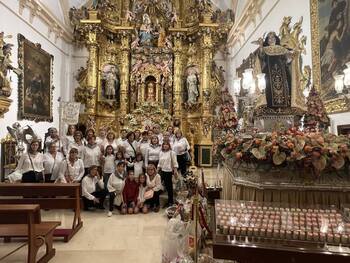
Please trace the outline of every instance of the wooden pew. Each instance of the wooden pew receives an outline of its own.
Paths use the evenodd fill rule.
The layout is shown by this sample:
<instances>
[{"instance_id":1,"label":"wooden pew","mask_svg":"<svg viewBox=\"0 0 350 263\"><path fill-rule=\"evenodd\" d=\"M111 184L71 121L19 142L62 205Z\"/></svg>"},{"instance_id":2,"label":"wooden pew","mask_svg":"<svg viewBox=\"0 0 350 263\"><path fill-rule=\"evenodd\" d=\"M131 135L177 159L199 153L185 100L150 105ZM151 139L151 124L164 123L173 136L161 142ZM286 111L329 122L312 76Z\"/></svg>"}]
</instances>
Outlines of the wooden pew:
<instances>
[{"instance_id":1,"label":"wooden pew","mask_svg":"<svg viewBox=\"0 0 350 263\"><path fill-rule=\"evenodd\" d=\"M81 195L80 184L76 183L72 184L33 183L16 183L12 184L6 183L0 183L0 197L5 197L0 199L0 204L39 204L41 209L68 209L74 211L74 217L71 229L65 229L59 228L54 231L54 237L63 237L65 242L68 242L77 232L82 227L83 223L81 219Z\"/></svg>"},{"instance_id":2,"label":"wooden pew","mask_svg":"<svg viewBox=\"0 0 350 263\"><path fill-rule=\"evenodd\" d=\"M3 205L0 204L0 237L6 238L15 237L28 237L28 250L27 263L33 263L37 262L42 263L48 262L55 254L55 250L52 245L53 241L53 233L56 227L60 225L60 222L41 222L40 207L39 205L15 205L17 204ZM38 250L44 243L46 247L46 254L37 261L36 261ZM6 257L14 253L15 252L10 252Z\"/></svg>"}]
</instances>

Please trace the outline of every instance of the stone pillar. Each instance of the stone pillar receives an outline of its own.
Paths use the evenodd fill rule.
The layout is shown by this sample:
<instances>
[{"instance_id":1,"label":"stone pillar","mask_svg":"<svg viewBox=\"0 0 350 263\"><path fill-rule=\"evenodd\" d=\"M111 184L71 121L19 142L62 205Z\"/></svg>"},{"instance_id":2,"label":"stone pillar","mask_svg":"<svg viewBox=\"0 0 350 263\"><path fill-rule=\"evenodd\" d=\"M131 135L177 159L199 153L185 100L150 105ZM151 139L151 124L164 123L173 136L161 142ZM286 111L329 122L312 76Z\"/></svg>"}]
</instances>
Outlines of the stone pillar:
<instances>
[{"instance_id":1,"label":"stone pillar","mask_svg":"<svg viewBox=\"0 0 350 263\"><path fill-rule=\"evenodd\" d=\"M129 54L130 50L130 39L129 35L122 35L121 38L121 53L122 51L121 58L122 62L120 81L120 116L124 116L128 113L129 101L128 91L129 83L129 76L130 58Z\"/></svg>"},{"instance_id":2,"label":"stone pillar","mask_svg":"<svg viewBox=\"0 0 350 263\"><path fill-rule=\"evenodd\" d=\"M181 93L182 80L183 64L182 66L183 45L181 37L174 36L174 46L173 50L174 54L174 69L173 90L173 116L176 118L181 119L181 100L182 102Z\"/></svg>"}]
</instances>

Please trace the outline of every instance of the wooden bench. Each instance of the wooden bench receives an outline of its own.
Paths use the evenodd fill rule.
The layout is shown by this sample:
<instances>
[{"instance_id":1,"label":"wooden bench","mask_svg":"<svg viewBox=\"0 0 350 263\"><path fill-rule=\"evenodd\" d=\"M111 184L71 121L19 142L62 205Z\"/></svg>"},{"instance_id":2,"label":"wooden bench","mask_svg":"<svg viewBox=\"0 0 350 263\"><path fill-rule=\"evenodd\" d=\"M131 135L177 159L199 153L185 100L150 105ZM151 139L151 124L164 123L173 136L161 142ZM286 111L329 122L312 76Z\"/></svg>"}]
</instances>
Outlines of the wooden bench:
<instances>
[{"instance_id":1,"label":"wooden bench","mask_svg":"<svg viewBox=\"0 0 350 263\"><path fill-rule=\"evenodd\" d=\"M63 237L65 242L68 242L77 232L83 225L81 218L81 195L80 184L77 183L71 184L34 183L16 183L12 184L6 183L0 183L0 198L0 204L39 204L41 209L68 209L74 211L74 217L72 225L72 228L68 229L59 228L54 231L54 237Z\"/></svg>"},{"instance_id":2,"label":"wooden bench","mask_svg":"<svg viewBox=\"0 0 350 263\"><path fill-rule=\"evenodd\" d=\"M28 252L27 263L33 263L37 262L41 263L48 262L55 254L55 250L52 245L53 241L53 233L56 227L60 225L60 222L41 222L40 207L39 205L0 205L0 237L6 238L17 237L28 237ZM36 261L38 250L44 243L46 247L46 254L37 261ZM17 249L4 257L2 259L14 253Z\"/></svg>"}]
</instances>

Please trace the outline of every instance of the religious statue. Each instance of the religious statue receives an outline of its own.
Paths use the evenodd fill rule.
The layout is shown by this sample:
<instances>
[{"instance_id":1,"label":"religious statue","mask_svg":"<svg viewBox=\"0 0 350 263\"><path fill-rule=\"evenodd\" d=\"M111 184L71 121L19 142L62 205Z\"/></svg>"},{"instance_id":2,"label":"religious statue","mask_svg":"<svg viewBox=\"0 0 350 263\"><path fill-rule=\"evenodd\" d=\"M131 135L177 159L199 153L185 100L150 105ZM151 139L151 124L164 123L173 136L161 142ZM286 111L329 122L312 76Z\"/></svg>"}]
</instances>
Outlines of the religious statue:
<instances>
[{"instance_id":1,"label":"religious statue","mask_svg":"<svg viewBox=\"0 0 350 263\"><path fill-rule=\"evenodd\" d=\"M26 125L28 126L22 127L19 122L15 122L11 127L7 125L7 129L12 138L15 139L16 143L16 158L19 159L19 158L23 153L25 149L24 144L25 143L27 144L31 143L27 140L30 139L36 138L38 137L30 126ZM29 135L29 138L27 138L27 135Z\"/></svg>"},{"instance_id":2,"label":"religious statue","mask_svg":"<svg viewBox=\"0 0 350 263\"><path fill-rule=\"evenodd\" d=\"M104 77L104 97L109 100L112 100L116 98L118 94L117 95L117 91L119 87L119 81L117 73L117 71L114 65L107 65L105 66Z\"/></svg>"},{"instance_id":3,"label":"religious statue","mask_svg":"<svg viewBox=\"0 0 350 263\"><path fill-rule=\"evenodd\" d=\"M156 100L155 87L153 82L148 82L146 86L146 101L151 102L155 102Z\"/></svg>"},{"instance_id":4,"label":"religious statue","mask_svg":"<svg viewBox=\"0 0 350 263\"><path fill-rule=\"evenodd\" d=\"M140 28L139 36L140 38L140 44L143 45L150 46L153 39L152 30L153 30L151 26L151 20L148 14L146 12L143 16L143 22Z\"/></svg>"},{"instance_id":5,"label":"religious statue","mask_svg":"<svg viewBox=\"0 0 350 263\"><path fill-rule=\"evenodd\" d=\"M199 97L198 80L196 73L192 70L191 70L188 75L186 80L187 92L188 96L187 101L188 104L193 104L197 103L198 97Z\"/></svg>"},{"instance_id":6,"label":"religious statue","mask_svg":"<svg viewBox=\"0 0 350 263\"><path fill-rule=\"evenodd\" d=\"M8 43L5 43L4 39L6 38L10 38L12 36L4 36L4 32L1 32L0 35L0 95L2 95L8 97L11 95L11 91L10 82L7 77L7 76L9 70L13 70L17 75L21 75L21 71L18 69L13 67L12 64L11 57L11 53L13 45Z\"/></svg>"},{"instance_id":7,"label":"religious statue","mask_svg":"<svg viewBox=\"0 0 350 263\"><path fill-rule=\"evenodd\" d=\"M291 73L289 67L291 60L291 52L287 49L281 46L279 37L277 36L275 32L269 32L264 41L261 38L259 41L260 47L258 55L261 62L261 71L266 74L266 88L265 92L266 94L267 108L287 108L291 106Z\"/></svg>"},{"instance_id":8,"label":"religious statue","mask_svg":"<svg viewBox=\"0 0 350 263\"><path fill-rule=\"evenodd\" d=\"M158 47L161 48L165 47L166 37L166 33L164 28L162 27L161 26L159 30L158 43Z\"/></svg>"}]
</instances>

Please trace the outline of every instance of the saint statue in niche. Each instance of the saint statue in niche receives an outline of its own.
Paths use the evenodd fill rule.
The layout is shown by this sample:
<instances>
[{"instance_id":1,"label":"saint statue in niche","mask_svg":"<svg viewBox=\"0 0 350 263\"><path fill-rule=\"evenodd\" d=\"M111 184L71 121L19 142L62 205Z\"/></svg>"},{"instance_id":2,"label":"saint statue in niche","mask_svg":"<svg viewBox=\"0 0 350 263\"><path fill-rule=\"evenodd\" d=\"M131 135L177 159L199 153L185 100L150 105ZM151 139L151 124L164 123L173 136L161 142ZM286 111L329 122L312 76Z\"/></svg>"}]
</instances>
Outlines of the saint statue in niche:
<instances>
[{"instance_id":1,"label":"saint statue in niche","mask_svg":"<svg viewBox=\"0 0 350 263\"><path fill-rule=\"evenodd\" d=\"M261 64L261 71L266 74L266 89L265 91L266 95L267 107L272 108L287 108L291 106L291 74L289 66L292 60L292 52L285 48L280 45L280 40L275 32L269 32L264 41L261 39L259 40L260 48L258 53Z\"/></svg>"},{"instance_id":2,"label":"saint statue in niche","mask_svg":"<svg viewBox=\"0 0 350 263\"><path fill-rule=\"evenodd\" d=\"M155 83L152 81L150 81L146 84L145 101L151 102L155 102L156 100L156 90Z\"/></svg>"},{"instance_id":3,"label":"saint statue in niche","mask_svg":"<svg viewBox=\"0 0 350 263\"><path fill-rule=\"evenodd\" d=\"M151 46L153 38L152 32L153 30L151 24L151 20L148 14L146 12L143 16L143 20L142 24L140 28L139 36L140 40L140 44L146 46Z\"/></svg>"},{"instance_id":4,"label":"saint statue in niche","mask_svg":"<svg viewBox=\"0 0 350 263\"><path fill-rule=\"evenodd\" d=\"M118 72L115 66L113 65L106 65L103 67L102 74L102 97L108 100L118 100L119 96L119 87L120 83L119 81Z\"/></svg>"},{"instance_id":5,"label":"saint statue in niche","mask_svg":"<svg viewBox=\"0 0 350 263\"><path fill-rule=\"evenodd\" d=\"M189 70L188 75L186 80L187 94L187 103L189 104L193 104L197 103L197 102L199 95L198 83L199 84L198 78L196 72L193 68L192 70Z\"/></svg>"}]
</instances>

